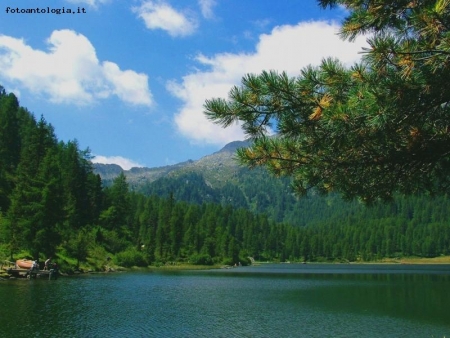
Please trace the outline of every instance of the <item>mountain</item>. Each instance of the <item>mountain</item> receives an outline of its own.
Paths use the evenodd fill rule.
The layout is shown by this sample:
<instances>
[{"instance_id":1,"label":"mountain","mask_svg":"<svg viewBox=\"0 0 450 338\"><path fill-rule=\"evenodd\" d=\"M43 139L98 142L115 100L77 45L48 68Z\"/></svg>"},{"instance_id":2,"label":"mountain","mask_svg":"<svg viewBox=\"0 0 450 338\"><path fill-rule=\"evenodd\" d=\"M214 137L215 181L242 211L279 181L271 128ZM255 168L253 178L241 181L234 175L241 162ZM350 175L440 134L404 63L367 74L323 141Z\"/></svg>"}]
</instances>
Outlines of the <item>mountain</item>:
<instances>
[{"instance_id":1,"label":"mountain","mask_svg":"<svg viewBox=\"0 0 450 338\"><path fill-rule=\"evenodd\" d=\"M267 215L269 219L298 226L308 226L312 248L319 246L320 238L328 238L331 234L337 239L346 238L347 243L356 243L358 238L372 245L381 238L391 238L394 231L399 237L395 240L406 248L415 243L416 249L409 249L404 252L422 251L429 254L433 252L431 228L444 234L448 233L448 214L450 210L450 198L446 196L411 196L407 197L397 196L392 203L378 203L370 208L356 201L344 201L339 194L333 193L323 196L311 191L308 196L300 198L294 195L290 186L291 180L285 177L275 178L262 168L250 169L238 165L235 159L236 148L248 146L247 142L232 142L217 152L195 161L189 161L170 166L155 168L135 168L124 172L132 189L145 195L155 195L163 197L172 196L177 200L195 204L212 203L231 206L236 209L243 208L255 213ZM96 166L96 171L110 183L113 175L118 175L117 166ZM393 250L390 246L395 241L389 240L385 246L379 248L382 256Z\"/></svg>"},{"instance_id":2,"label":"mountain","mask_svg":"<svg viewBox=\"0 0 450 338\"><path fill-rule=\"evenodd\" d=\"M95 163L94 165L93 163L94 170L96 174L100 174L101 177L103 182L107 182L111 181L120 174L123 170L119 165L113 164L107 164Z\"/></svg>"},{"instance_id":3,"label":"mountain","mask_svg":"<svg viewBox=\"0 0 450 338\"><path fill-rule=\"evenodd\" d=\"M324 197L311 193L309 197L299 198L292 193L289 178L274 178L261 167L251 170L238 164L235 153L238 148L250 145L247 141L236 141L226 145L219 151L195 161L190 160L178 164L154 168L133 168L129 170L119 170L117 165L94 164L94 171L100 175L105 185L111 184L112 180L123 171L132 190L149 195L167 196L171 194L177 200L200 204L207 202L229 205L235 208L244 208L260 214L266 214L272 219L279 222L286 222L297 225L305 225L351 211L358 203L347 203L343 201L336 195L331 195Z\"/></svg>"},{"instance_id":4,"label":"mountain","mask_svg":"<svg viewBox=\"0 0 450 338\"><path fill-rule=\"evenodd\" d=\"M178 164L152 168L142 167L134 167L129 170L122 169L119 165L113 164L105 164L95 163L93 164L94 172L100 175L105 186L109 186L116 177L122 172L124 172L128 183L133 187L138 186L143 183L148 182L152 182L156 180L169 174L170 172L175 171L193 162L194 161L190 160Z\"/></svg>"},{"instance_id":5,"label":"mountain","mask_svg":"<svg viewBox=\"0 0 450 338\"><path fill-rule=\"evenodd\" d=\"M176 177L182 174L190 172L202 172L209 185L222 185L226 183L240 167L235 159L235 152L238 148L247 146L249 142L243 141L235 141L226 145L219 151L204 157L196 161L190 160L173 165L152 168L142 167L141 168L135 167L128 170L124 170L119 166L115 164L103 164L93 163L94 171L101 176L102 180L106 186L110 185L115 177L116 177L123 171L127 179L127 181L133 189L139 189L141 185L153 182L164 177Z\"/></svg>"}]
</instances>

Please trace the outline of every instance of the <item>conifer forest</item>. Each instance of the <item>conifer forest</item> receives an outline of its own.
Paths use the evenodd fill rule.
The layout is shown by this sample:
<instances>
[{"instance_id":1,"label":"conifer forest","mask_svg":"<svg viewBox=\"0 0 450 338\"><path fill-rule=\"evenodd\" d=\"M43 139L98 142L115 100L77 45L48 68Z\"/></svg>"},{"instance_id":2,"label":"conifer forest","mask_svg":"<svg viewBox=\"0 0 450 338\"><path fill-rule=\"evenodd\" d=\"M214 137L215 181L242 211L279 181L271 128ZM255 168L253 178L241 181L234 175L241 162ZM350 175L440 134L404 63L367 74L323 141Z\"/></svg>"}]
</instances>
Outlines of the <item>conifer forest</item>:
<instances>
[{"instance_id":1,"label":"conifer forest","mask_svg":"<svg viewBox=\"0 0 450 338\"><path fill-rule=\"evenodd\" d=\"M106 186L99 175L94 172L89 149L80 149L76 140L65 142L58 140L54 127L42 116L38 119L26 107L21 107L16 96L0 87L0 259L57 257L63 264L96 267L95 257L111 257L118 266L144 266L178 262L202 265L248 263L250 256L257 261L367 261L406 256L433 257L450 254L449 198L445 195L436 197L417 195L396 198L393 202L385 202L367 206L355 201L346 202L337 194L324 197L318 193L298 198L291 192L273 187L269 202L264 204L264 198L249 200L250 194L233 193L236 198L203 200L194 181L203 181L200 175L189 175L192 184L186 187L186 178L172 181L160 180L139 189L131 188L123 172ZM247 176L255 175L245 187L258 191L258 185L265 186L277 178L261 175L256 171L248 171ZM214 190L209 195L214 197Z\"/></svg>"}]
</instances>

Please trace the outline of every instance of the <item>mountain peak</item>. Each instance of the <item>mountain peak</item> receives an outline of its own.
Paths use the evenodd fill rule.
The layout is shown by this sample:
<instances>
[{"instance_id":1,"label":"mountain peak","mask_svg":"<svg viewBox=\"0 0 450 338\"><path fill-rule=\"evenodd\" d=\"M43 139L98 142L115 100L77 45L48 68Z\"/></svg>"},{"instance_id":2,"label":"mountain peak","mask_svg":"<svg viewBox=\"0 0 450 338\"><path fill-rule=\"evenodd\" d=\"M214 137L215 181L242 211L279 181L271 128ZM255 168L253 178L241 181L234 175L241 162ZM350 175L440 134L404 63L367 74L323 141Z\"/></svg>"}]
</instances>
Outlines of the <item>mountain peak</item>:
<instances>
[{"instance_id":1,"label":"mountain peak","mask_svg":"<svg viewBox=\"0 0 450 338\"><path fill-rule=\"evenodd\" d=\"M238 148L247 147L251 144L250 143L249 141L234 141L227 144L220 150L216 153L227 152L232 152L234 153Z\"/></svg>"},{"instance_id":2,"label":"mountain peak","mask_svg":"<svg viewBox=\"0 0 450 338\"><path fill-rule=\"evenodd\" d=\"M127 177L127 181L133 186L149 183L161 178L174 175L177 176L185 174L187 172L201 172L207 181L220 185L225 184L234 174L239 166L236 160L235 155L237 149L243 147L249 147L250 141L235 141L227 144L220 150L212 154L195 161L190 160L176 164L161 167L147 168L132 168L129 170L124 170L117 165L112 164L106 165L101 165L97 163L93 165L95 172L99 174L106 185L108 185L123 171Z\"/></svg>"}]
</instances>

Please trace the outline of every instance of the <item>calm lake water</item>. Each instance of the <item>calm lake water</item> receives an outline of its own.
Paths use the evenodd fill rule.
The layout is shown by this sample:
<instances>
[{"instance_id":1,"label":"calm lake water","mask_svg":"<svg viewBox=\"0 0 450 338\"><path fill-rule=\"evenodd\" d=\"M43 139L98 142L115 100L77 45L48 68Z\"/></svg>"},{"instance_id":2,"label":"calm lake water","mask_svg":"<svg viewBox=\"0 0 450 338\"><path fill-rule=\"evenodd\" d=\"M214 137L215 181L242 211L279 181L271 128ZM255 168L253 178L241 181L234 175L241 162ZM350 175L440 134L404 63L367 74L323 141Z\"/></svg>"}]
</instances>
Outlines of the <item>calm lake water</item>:
<instances>
[{"instance_id":1,"label":"calm lake water","mask_svg":"<svg viewBox=\"0 0 450 338\"><path fill-rule=\"evenodd\" d=\"M0 337L278 337L450 337L450 265L367 265L281 264L246 267L224 270L96 274L61 278L56 281L40 280L0 281Z\"/></svg>"}]
</instances>

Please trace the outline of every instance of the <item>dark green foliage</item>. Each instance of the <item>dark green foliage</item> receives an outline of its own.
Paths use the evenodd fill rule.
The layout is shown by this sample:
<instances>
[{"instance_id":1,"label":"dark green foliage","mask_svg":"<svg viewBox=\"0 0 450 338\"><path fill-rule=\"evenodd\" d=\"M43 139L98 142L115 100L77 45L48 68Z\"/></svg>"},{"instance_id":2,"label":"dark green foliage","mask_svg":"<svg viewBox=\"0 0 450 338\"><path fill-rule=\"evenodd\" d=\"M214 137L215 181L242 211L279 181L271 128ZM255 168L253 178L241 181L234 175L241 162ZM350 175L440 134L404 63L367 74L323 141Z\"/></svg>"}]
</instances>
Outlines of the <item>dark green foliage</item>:
<instances>
[{"instance_id":1,"label":"dark green foliage","mask_svg":"<svg viewBox=\"0 0 450 338\"><path fill-rule=\"evenodd\" d=\"M102 229L97 235L97 243L103 247L109 252L115 254L125 250L131 246L131 240L130 236L122 236L120 229L110 230Z\"/></svg>"},{"instance_id":2,"label":"dark green foliage","mask_svg":"<svg viewBox=\"0 0 450 338\"><path fill-rule=\"evenodd\" d=\"M125 267L131 267L135 266L140 267L144 267L148 265L148 263L145 258L143 253L139 251L134 248L128 248L128 249L119 253L115 256L115 263L118 265Z\"/></svg>"},{"instance_id":3,"label":"dark green foliage","mask_svg":"<svg viewBox=\"0 0 450 338\"><path fill-rule=\"evenodd\" d=\"M19 107L18 101L13 94L6 95L2 89L0 95L0 211L4 215L1 241L9 248L11 255L23 249L29 250L34 257L53 255L60 244L72 240L72 232L77 231L87 224L93 224L97 221L100 208L101 183L92 171L88 153L79 150L75 140L65 144L57 141L53 128L42 116L38 122L26 109Z\"/></svg>"},{"instance_id":4,"label":"dark green foliage","mask_svg":"<svg viewBox=\"0 0 450 338\"><path fill-rule=\"evenodd\" d=\"M148 183L138 188L139 191L147 195L169 196L171 193L175 199L200 204L204 202L209 202L218 203L220 199L219 192L208 185L202 175L193 172L174 177L165 177L157 180L151 183Z\"/></svg>"},{"instance_id":5,"label":"dark green foliage","mask_svg":"<svg viewBox=\"0 0 450 338\"><path fill-rule=\"evenodd\" d=\"M189 263L196 265L213 265L213 261L210 255L208 254L194 254L189 257Z\"/></svg>"},{"instance_id":6,"label":"dark green foliage","mask_svg":"<svg viewBox=\"0 0 450 338\"><path fill-rule=\"evenodd\" d=\"M450 210L450 200L445 196L433 199L421 196L401 198L390 204L376 204L370 209L356 202L346 203L337 194L330 194L325 197L312 193L306 199L298 199L289 192L289 179L278 180L270 177L265 171L243 169L234 171L234 182L225 182L221 187L211 188L202 174L190 173L160 180L146 187L149 196L130 191L125 175L121 173L108 188L102 188L100 177L93 174L88 151L79 151L77 141L58 142L51 126L42 118L38 121L26 110L16 105L17 129L15 137L11 135L7 139L17 139L19 146L15 151L0 149L0 154L8 154L1 161L10 163L8 170L3 170L1 175L0 252L7 252L11 258L20 251L28 251L35 257L49 257L64 253L77 260L78 265L88 260L93 250L112 256L115 263L124 266L142 266L172 262L190 262L196 264L248 264L250 256L256 260L295 261L340 261L369 260L406 255L429 257L450 253L450 226L447 216ZM15 101L3 93L0 98Z\"/></svg>"},{"instance_id":7,"label":"dark green foliage","mask_svg":"<svg viewBox=\"0 0 450 338\"><path fill-rule=\"evenodd\" d=\"M141 236L140 242L145 244L144 249L151 261L185 260L196 261L201 257L210 257L212 261L233 264L240 261L244 263L248 256L261 260L306 260L339 261L372 260L387 257L399 257L409 255L428 257L449 253L449 238L450 225L445 217L450 208L450 202L446 197L432 198L424 196L397 197L391 204L377 204L370 208L358 202L346 202L337 194L320 195L312 193L301 200L289 194L289 181L272 179L261 170L248 171L243 169L238 188L246 198L242 207L252 210L266 199L265 211L270 211L270 216L257 215L242 208L238 209L219 201L224 199L223 190L215 188L210 196L220 196L214 203L190 204L170 201L178 196L178 189L184 191L188 175L153 182L163 197L140 197L148 202L138 204L144 208L140 232ZM298 227L273 222L277 211L281 219L290 217ZM170 226L160 218L179 221L176 233ZM196 174L200 192L205 184L200 175ZM194 191L198 187L193 183L190 187ZM164 189L165 185L171 189L170 193ZM180 231L182 236L173 236ZM151 189L152 183L145 187ZM178 244L181 237L183 243Z\"/></svg>"},{"instance_id":8,"label":"dark green foliage","mask_svg":"<svg viewBox=\"0 0 450 338\"><path fill-rule=\"evenodd\" d=\"M12 94L7 95L2 87L0 85L0 211L8 209L10 201L8 197L13 189L14 183L12 180L12 176L19 162L21 143L20 145L18 113L17 113L19 104L15 96Z\"/></svg>"},{"instance_id":9,"label":"dark green foliage","mask_svg":"<svg viewBox=\"0 0 450 338\"><path fill-rule=\"evenodd\" d=\"M142 209L137 211L140 215L149 215L148 209L160 211L151 218L147 216L140 218L140 227L138 234L142 252L145 252L149 261L167 262L172 261L188 261L197 264L211 264L215 262L246 262L248 255L257 259L279 259L279 251L270 245L281 248L286 240L285 235L290 231L299 231L291 226L269 222L265 216L257 216L246 210L233 208L216 204L208 204L196 205L173 201L171 197L163 198L140 196L148 202L139 204ZM270 232L270 228L278 235L271 243L265 240L264 235Z\"/></svg>"},{"instance_id":10,"label":"dark green foliage","mask_svg":"<svg viewBox=\"0 0 450 338\"><path fill-rule=\"evenodd\" d=\"M113 182L112 186L106 189L105 190L105 204L109 207L100 214L100 222L102 226L108 229L118 229L122 227L127 225L130 210L128 190L128 185L125 177L122 172Z\"/></svg>"},{"instance_id":11,"label":"dark green foliage","mask_svg":"<svg viewBox=\"0 0 450 338\"><path fill-rule=\"evenodd\" d=\"M243 77L241 86L230 89L228 100L219 98L205 101L205 113L209 119L225 127L238 123L249 138L255 140L250 147L237 150L241 162L249 167L264 166L276 176L289 176L293 178L295 191L303 195L313 189L325 193L333 191L348 199L358 198L369 204L379 200L391 200L396 192L408 195L418 193L441 194L450 192L450 92L449 88L450 68L450 2L445 0L428 1L366 0L318 0L323 7L342 5L349 11L340 33L343 38L351 40L360 35L368 34L369 47L363 50L363 60L351 67L346 67L337 59L324 59L318 67L307 66L295 77L264 70L260 75L249 74ZM269 131L275 131L278 137L267 137Z\"/></svg>"},{"instance_id":12,"label":"dark green foliage","mask_svg":"<svg viewBox=\"0 0 450 338\"><path fill-rule=\"evenodd\" d=\"M195 172L166 177L134 187L134 189L147 195L156 195L164 197L172 194L175 200L198 204L207 203L212 203L247 209L253 212L266 214L269 218L278 222L286 222L295 225L307 225L310 215L309 211L310 203L306 200L297 198L291 191L290 185L291 181L287 178L275 179L266 171L259 168L252 170L245 168L236 168L236 178L234 182L227 182L221 186L212 187L207 184L207 180L202 174Z\"/></svg>"},{"instance_id":13,"label":"dark green foliage","mask_svg":"<svg viewBox=\"0 0 450 338\"><path fill-rule=\"evenodd\" d=\"M69 255L77 260L77 264L79 267L80 262L86 261L88 254L89 245L93 243L92 235L85 229L81 229L72 235L67 241L64 246L66 250Z\"/></svg>"}]
</instances>

